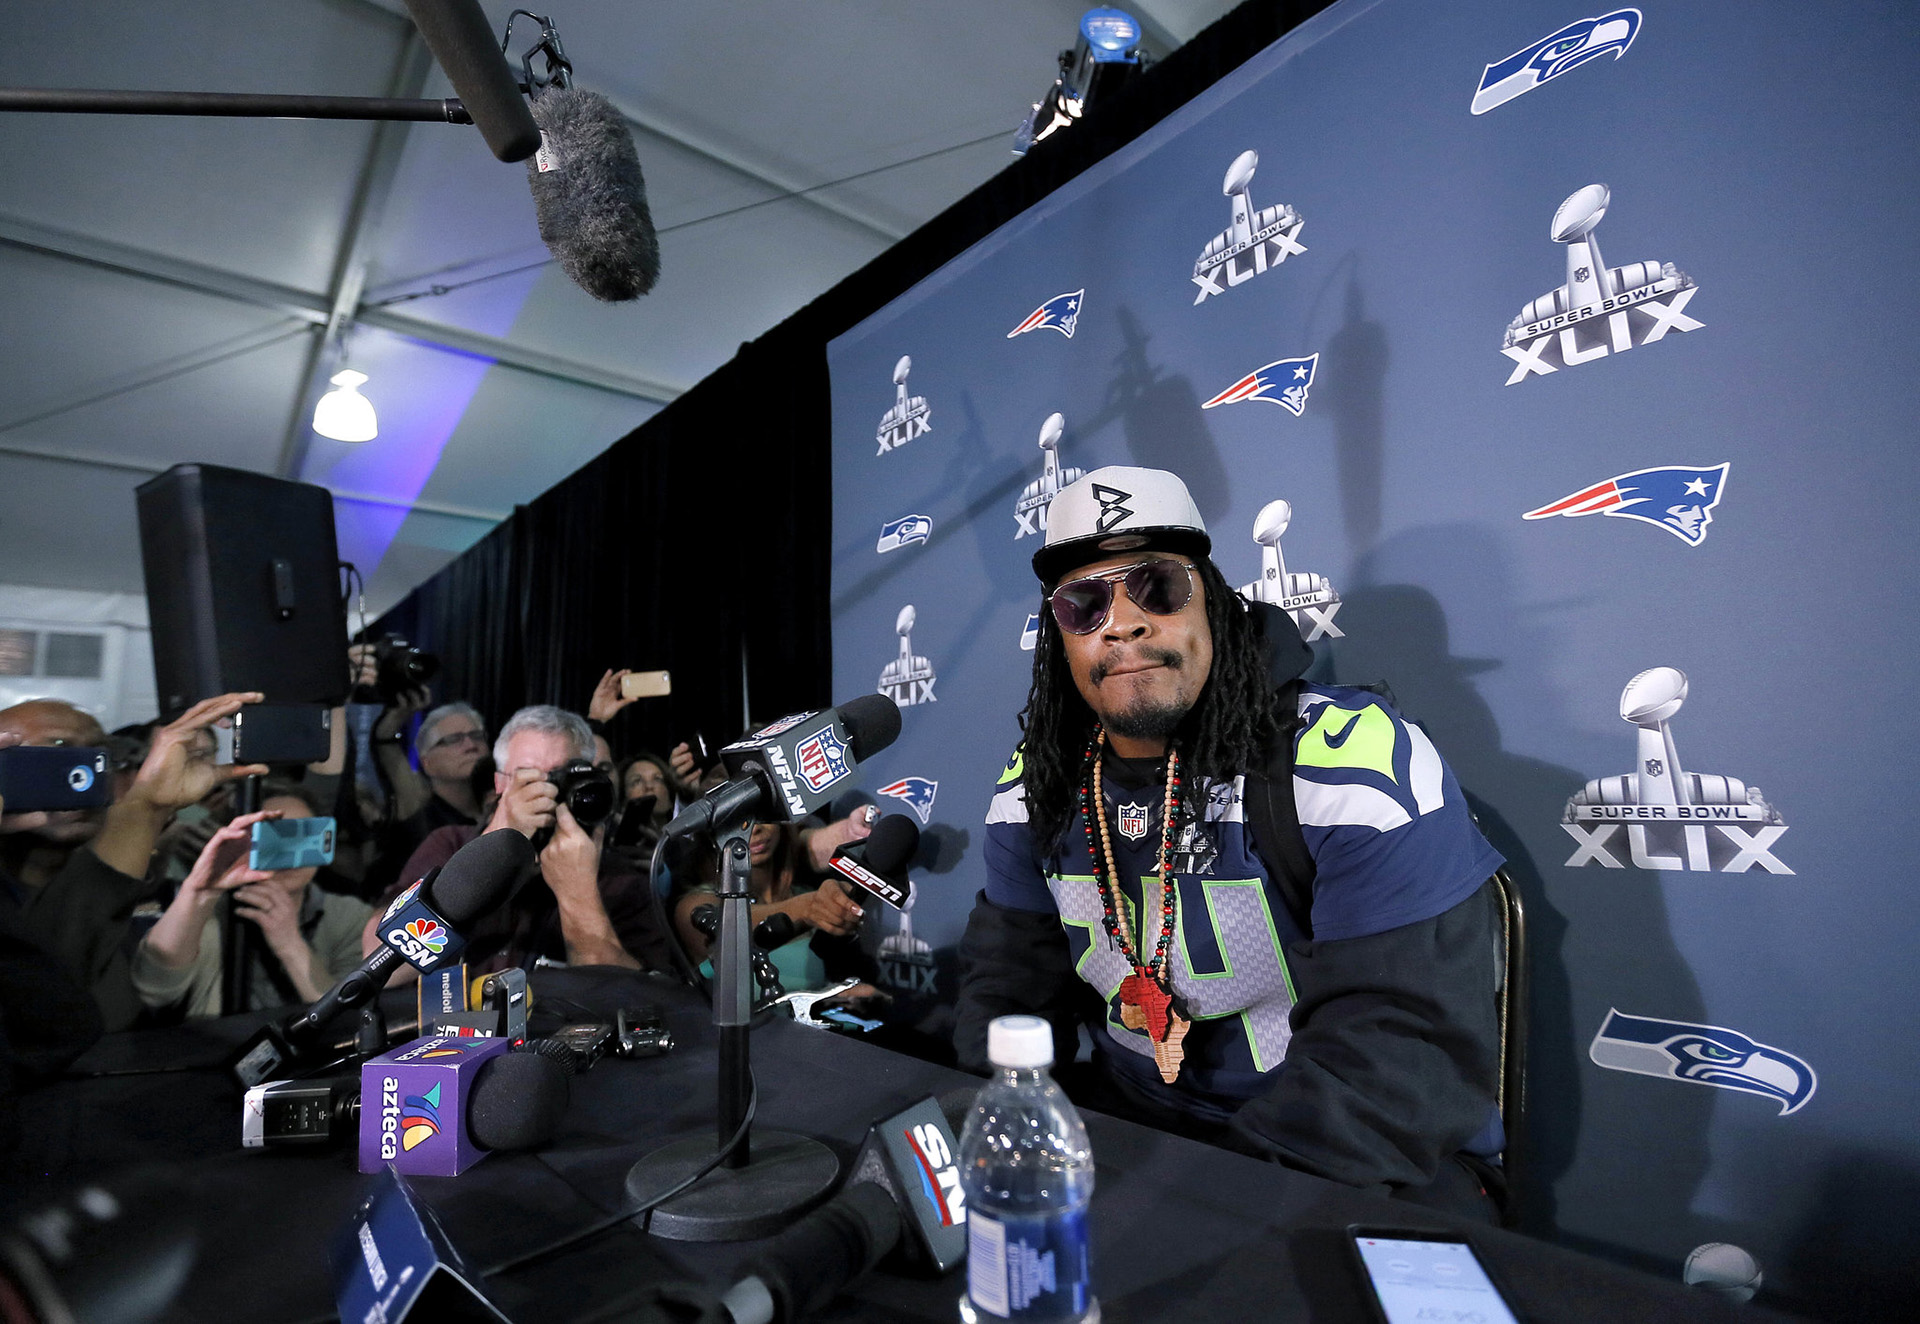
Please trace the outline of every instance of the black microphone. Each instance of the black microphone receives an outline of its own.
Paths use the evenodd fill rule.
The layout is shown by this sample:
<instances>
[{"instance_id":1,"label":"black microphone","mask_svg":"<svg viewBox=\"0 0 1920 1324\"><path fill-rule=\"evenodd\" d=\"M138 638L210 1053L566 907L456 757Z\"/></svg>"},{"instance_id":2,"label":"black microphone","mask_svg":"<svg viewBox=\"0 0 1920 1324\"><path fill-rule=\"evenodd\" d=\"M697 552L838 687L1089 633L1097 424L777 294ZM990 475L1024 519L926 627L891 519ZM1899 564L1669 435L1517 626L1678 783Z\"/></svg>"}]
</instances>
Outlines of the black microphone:
<instances>
[{"instance_id":1,"label":"black microphone","mask_svg":"<svg viewBox=\"0 0 1920 1324\"><path fill-rule=\"evenodd\" d=\"M540 130L526 104L478 0L405 0L406 6L439 66L443 69L496 159L514 163L532 156L541 146Z\"/></svg>"},{"instance_id":2,"label":"black microphone","mask_svg":"<svg viewBox=\"0 0 1920 1324\"><path fill-rule=\"evenodd\" d=\"M569 1070L562 1064L537 1053L510 1051L483 1062L468 1090L462 1123L470 1140L486 1151L535 1149L551 1141L570 1102ZM275 1081L248 1089L242 1108L242 1143L244 1148L321 1146L359 1136L363 1078L356 1073L327 1079Z\"/></svg>"},{"instance_id":3,"label":"black microphone","mask_svg":"<svg viewBox=\"0 0 1920 1324\"><path fill-rule=\"evenodd\" d=\"M443 963L453 936L502 903L536 858L529 840L516 830L502 829L484 834L460 849L441 869L391 902L377 929L383 945L302 1012L277 1025L264 1026L245 1045L232 1063L232 1072L244 1089L282 1076L312 1043L321 1027L338 1012L358 1007L375 997L392 971L407 959L423 969ZM417 911L417 917L405 925L389 924Z\"/></svg>"},{"instance_id":4,"label":"black microphone","mask_svg":"<svg viewBox=\"0 0 1920 1324\"><path fill-rule=\"evenodd\" d=\"M955 1124L962 1123L976 1093L971 1089L952 1093L937 1102L931 1096L872 1126L839 1194L776 1237L744 1267L743 1276L724 1297L738 1324L781 1324L813 1316L850 1283L900 1246L908 1263L925 1273L944 1274L966 1257L965 1201L959 1178Z\"/></svg>"},{"instance_id":5,"label":"black microphone","mask_svg":"<svg viewBox=\"0 0 1920 1324\"><path fill-rule=\"evenodd\" d=\"M603 95L556 83L536 93L531 114L542 136L541 149L527 167L541 238L570 279L593 297L604 302L628 301L649 293L660 274L659 244L645 195L643 175L634 143L623 116Z\"/></svg>"},{"instance_id":6,"label":"black microphone","mask_svg":"<svg viewBox=\"0 0 1920 1324\"><path fill-rule=\"evenodd\" d=\"M830 802L863 762L890 745L901 731L899 707L884 695L866 693L841 706L788 716L720 751L730 778L683 810L665 829L668 836L710 833L749 817L768 822L803 817Z\"/></svg>"},{"instance_id":7,"label":"black microphone","mask_svg":"<svg viewBox=\"0 0 1920 1324\"><path fill-rule=\"evenodd\" d=\"M751 936L754 946L763 951L770 952L783 946L799 935L799 928L789 915L783 912L770 915L754 926ZM716 942L721 916L720 907L716 904L705 904L694 909L688 917L690 925L711 943Z\"/></svg>"},{"instance_id":8,"label":"black microphone","mask_svg":"<svg viewBox=\"0 0 1920 1324\"><path fill-rule=\"evenodd\" d=\"M920 833L918 826L909 815L893 814L883 817L866 838L842 846L830 860L829 867L857 887L864 907L866 896L876 897L896 909L903 909L911 898L912 886L906 867L918 848Z\"/></svg>"}]
</instances>

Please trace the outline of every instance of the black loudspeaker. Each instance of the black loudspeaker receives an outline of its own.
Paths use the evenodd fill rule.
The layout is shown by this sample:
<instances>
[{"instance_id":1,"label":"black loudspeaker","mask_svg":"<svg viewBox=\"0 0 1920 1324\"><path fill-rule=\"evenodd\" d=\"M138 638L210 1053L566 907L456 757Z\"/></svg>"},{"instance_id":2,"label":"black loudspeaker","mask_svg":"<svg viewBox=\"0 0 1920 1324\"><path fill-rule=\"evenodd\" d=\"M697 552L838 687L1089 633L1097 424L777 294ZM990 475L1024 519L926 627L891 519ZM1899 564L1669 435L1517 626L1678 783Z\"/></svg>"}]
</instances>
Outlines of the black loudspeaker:
<instances>
[{"instance_id":1,"label":"black loudspeaker","mask_svg":"<svg viewBox=\"0 0 1920 1324\"><path fill-rule=\"evenodd\" d=\"M162 714L172 715L203 699L232 691L262 691L269 701L335 704L344 701L348 689L347 630L340 582L332 497L323 487L208 464L180 464L138 487L136 494L157 686Z\"/></svg>"}]
</instances>

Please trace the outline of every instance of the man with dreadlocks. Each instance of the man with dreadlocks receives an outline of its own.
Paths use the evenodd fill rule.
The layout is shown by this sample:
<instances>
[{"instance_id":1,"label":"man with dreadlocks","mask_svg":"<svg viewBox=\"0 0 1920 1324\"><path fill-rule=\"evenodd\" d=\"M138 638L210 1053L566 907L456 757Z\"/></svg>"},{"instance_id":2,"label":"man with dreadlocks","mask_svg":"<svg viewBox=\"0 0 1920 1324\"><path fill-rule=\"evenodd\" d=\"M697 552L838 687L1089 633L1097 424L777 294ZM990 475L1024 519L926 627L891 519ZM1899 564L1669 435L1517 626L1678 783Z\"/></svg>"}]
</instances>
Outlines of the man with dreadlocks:
<instances>
[{"instance_id":1,"label":"man with dreadlocks","mask_svg":"<svg viewBox=\"0 0 1920 1324\"><path fill-rule=\"evenodd\" d=\"M964 936L955 1041L962 1064L984 1069L987 1022L1002 1013L1042 1013L1054 1022L1058 1062L1073 1062L1080 1020L1094 1027L1094 1106L1346 1183L1488 1218L1502 1139L1495 1103L1498 1045L1495 901L1488 880L1502 860L1476 829L1454 777L1424 733L1371 692L1302 682L1313 656L1284 612L1236 596L1209 558L1211 543L1185 484L1166 471L1110 466L1086 475L1056 496L1034 568L1047 592L1023 734L989 810L985 849L988 877Z\"/></svg>"}]
</instances>

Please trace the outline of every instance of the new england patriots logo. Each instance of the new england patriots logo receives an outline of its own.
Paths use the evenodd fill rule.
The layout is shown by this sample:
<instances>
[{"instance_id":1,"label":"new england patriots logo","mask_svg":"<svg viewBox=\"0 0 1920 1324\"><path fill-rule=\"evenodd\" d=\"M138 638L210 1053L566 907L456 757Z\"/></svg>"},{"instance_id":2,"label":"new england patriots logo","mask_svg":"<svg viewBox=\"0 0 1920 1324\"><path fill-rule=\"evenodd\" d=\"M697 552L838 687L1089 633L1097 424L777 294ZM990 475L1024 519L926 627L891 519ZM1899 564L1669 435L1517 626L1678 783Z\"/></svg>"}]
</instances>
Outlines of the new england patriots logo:
<instances>
[{"instance_id":1,"label":"new england patriots logo","mask_svg":"<svg viewBox=\"0 0 1920 1324\"><path fill-rule=\"evenodd\" d=\"M938 786L937 781L918 777L905 777L878 789L880 794L902 799L914 810L923 824L929 824Z\"/></svg>"},{"instance_id":2,"label":"new england patriots logo","mask_svg":"<svg viewBox=\"0 0 1920 1324\"><path fill-rule=\"evenodd\" d=\"M1597 16L1580 19L1495 63L1486 66L1470 107L1472 115L1481 115L1586 62L1611 52L1616 59L1625 54L1636 36L1642 16L1638 8L1626 8Z\"/></svg>"},{"instance_id":3,"label":"new england patriots logo","mask_svg":"<svg viewBox=\"0 0 1920 1324\"><path fill-rule=\"evenodd\" d=\"M1317 352L1306 357L1286 359L1267 364L1202 404L1203 409L1253 400L1275 403L1287 409L1297 417L1303 414L1319 356Z\"/></svg>"},{"instance_id":4,"label":"new england patriots logo","mask_svg":"<svg viewBox=\"0 0 1920 1324\"><path fill-rule=\"evenodd\" d=\"M1589 1048L1590 1060L1603 1068L1677 1080L1761 1095L1779 1102L1781 1116L1799 1110L1817 1089L1817 1075L1805 1061L1778 1048L1756 1042L1735 1031L1720 1027L1627 1015L1611 1009Z\"/></svg>"},{"instance_id":5,"label":"new england patriots logo","mask_svg":"<svg viewBox=\"0 0 1920 1324\"><path fill-rule=\"evenodd\" d=\"M1055 329L1068 338L1072 338L1081 309L1084 293L1084 289L1056 296L1048 300L1030 314L1005 336L1010 339L1030 331L1040 329Z\"/></svg>"},{"instance_id":6,"label":"new england patriots logo","mask_svg":"<svg viewBox=\"0 0 1920 1324\"><path fill-rule=\"evenodd\" d=\"M1664 529L1691 546L1700 546L1712 521L1711 511L1721 499L1731 463L1708 467L1670 466L1646 469L1620 475L1522 515L1528 521L1558 516L1577 517L1596 513L1639 520Z\"/></svg>"}]
</instances>

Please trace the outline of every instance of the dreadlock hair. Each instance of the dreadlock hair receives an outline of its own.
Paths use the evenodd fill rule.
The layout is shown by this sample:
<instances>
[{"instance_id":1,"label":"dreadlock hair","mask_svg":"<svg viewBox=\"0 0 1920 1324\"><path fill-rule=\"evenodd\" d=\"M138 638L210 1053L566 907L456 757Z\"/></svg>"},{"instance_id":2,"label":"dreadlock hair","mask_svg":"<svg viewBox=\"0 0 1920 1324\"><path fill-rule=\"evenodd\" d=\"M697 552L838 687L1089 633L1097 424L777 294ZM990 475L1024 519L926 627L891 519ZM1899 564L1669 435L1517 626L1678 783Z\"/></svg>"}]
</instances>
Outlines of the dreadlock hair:
<instances>
[{"instance_id":1,"label":"dreadlock hair","mask_svg":"<svg viewBox=\"0 0 1920 1324\"><path fill-rule=\"evenodd\" d=\"M1223 779L1266 767L1269 747L1291 724L1277 701L1260 631L1242 599L1226 582L1209 557L1191 558L1202 585L1213 653L1208 681L1172 737L1191 776ZM1095 716L1074 683L1057 623L1043 601L1030 696L1019 718L1023 736L1024 796L1035 847L1045 855L1056 849L1075 811Z\"/></svg>"}]
</instances>

